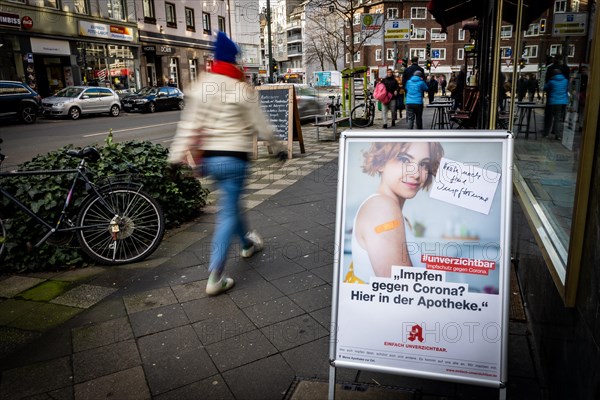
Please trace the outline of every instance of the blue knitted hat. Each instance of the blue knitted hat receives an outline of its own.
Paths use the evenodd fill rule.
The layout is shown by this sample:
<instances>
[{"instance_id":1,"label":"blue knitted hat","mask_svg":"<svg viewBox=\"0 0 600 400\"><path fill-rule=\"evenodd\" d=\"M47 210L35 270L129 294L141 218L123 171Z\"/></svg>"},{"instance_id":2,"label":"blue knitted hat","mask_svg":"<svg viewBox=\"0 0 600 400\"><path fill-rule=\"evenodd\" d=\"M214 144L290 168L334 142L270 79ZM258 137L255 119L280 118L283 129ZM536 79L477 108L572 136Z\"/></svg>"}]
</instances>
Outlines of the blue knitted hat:
<instances>
[{"instance_id":1,"label":"blue knitted hat","mask_svg":"<svg viewBox=\"0 0 600 400\"><path fill-rule=\"evenodd\" d=\"M239 50L236 44L232 40L227 37L225 33L218 31L217 38L215 44L215 53L214 57L216 61L217 60L234 64L236 63L236 55L238 54Z\"/></svg>"}]
</instances>

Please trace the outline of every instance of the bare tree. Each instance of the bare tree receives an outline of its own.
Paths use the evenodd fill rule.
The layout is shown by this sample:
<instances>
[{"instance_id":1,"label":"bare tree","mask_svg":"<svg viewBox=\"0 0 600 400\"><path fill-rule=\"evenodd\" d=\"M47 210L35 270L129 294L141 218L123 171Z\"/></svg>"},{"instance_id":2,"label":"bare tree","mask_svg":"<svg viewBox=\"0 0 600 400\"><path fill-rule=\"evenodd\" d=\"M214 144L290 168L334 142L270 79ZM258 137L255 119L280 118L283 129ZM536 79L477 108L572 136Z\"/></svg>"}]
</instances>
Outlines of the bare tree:
<instances>
[{"instance_id":1,"label":"bare tree","mask_svg":"<svg viewBox=\"0 0 600 400\"><path fill-rule=\"evenodd\" d=\"M323 72L325 69L325 53L323 47L320 42L320 38L316 37L312 34L308 34L305 40L305 48L304 48L306 60L309 63L318 63L320 67Z\"/></svg>"},{"instance_id":2,"label":"bare tree","mask_svg":"<svg viewBox=\"0 0 600 400\"><path fill-rule=\"evenodd\" d=\"M317 30L312 30L308 29L307 31L305 53L307 62L319 63L321 70L331 69L338 70L338 62L342 54L342 45L336 37L329 35L325 35L321 32ZM327 68L325 67L331 64L332 68Z\"/></svg>"}]
</instances>

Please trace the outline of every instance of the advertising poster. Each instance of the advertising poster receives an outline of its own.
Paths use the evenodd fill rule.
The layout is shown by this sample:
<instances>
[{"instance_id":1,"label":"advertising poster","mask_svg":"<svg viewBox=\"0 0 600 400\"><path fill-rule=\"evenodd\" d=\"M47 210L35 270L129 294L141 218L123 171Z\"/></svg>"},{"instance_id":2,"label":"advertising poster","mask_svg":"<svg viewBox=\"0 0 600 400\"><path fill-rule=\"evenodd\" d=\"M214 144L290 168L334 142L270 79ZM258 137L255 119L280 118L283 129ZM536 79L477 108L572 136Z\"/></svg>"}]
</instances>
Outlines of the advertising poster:
<instances>
[{"instance_id":1,"label":"advertising poster","mask_svg":"<svg viewBox=\"0 0 600 400\"><path fill-rule=\"evenodd\" d=\"M472 133L421 131L419 135L402 136L376 132L353 133L346 131L341 144L337 218L338 254L334 279L334 296L331 356L335 367L366 369L432 379L441 379L497 387L505 380L510 251L509 247L511 190L512 138L507 132L491 131Z\"/></svg>"}]
</instances>

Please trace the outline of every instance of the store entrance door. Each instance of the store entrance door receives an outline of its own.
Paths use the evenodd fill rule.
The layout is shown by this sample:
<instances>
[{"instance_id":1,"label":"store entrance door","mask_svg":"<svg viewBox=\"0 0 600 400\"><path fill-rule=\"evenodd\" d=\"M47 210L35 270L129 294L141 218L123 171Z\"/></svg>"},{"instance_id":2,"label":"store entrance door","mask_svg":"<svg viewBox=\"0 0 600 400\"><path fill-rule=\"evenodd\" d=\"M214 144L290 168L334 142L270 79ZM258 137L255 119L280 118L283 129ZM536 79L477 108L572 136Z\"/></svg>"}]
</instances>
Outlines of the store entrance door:
<instances>
[{"instance_id":1,"label":"store entrance door","mask_svg":"<svg viewBox=\"0 0 600 400\"><path fill-rule=\"evenodd\" d=\"M147 64L147 85L150 86L157 86L156 72L156 68L155 64Z\"/></svg>"}]
</instances>

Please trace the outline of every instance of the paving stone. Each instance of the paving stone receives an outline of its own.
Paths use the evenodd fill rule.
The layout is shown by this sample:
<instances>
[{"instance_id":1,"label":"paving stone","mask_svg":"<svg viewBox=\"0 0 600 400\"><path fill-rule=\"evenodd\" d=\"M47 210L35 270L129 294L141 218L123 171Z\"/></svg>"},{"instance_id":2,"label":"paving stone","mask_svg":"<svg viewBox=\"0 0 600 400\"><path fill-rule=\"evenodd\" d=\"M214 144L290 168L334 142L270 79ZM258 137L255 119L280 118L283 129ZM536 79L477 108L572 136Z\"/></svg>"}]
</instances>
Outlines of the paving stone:
<instances>
[{"instance_id":1,"label":"paving stone","mask_svg":"<svg viewBox=\"0 0 600 400\"><path fill-rule=\"evenodd\" d=\"M116 372L132 368L141 364L141 360L134 340L128 340L89 350L80 352L73 354L73 362L74 382L79 383L93 379Z\"/></svg>"},{"instance_id":2,"label":"paving stone","mask_svg":"<svg viewBox=\"0 0 600 400\"><path fill-rule=\"evenodd\" d=\"M242 289L229 291L229 295L231 298L238 306L243 308L277 298L284 296L279 290L270 283L261 278L260 280L253 281L247 286Z\"/></svg>"},{"instance_id":3,"label":"paving stone","mask_svg":"<svg viewBox=\"0 0 600 400\"><path fill-rule=\"evenodd\" d=\"M199 340L191 326L184 326L167 331L143 337L138 340L138 344L147 380L152 394L157 395L171 390L203 379L216 374L217 370Z\"/></svg>"},{"instance_id":4,"label":"paving stone","mask_svg":"<svg viewBox=\"0 0 600 400\"><path fill-rule=\"evenodd\" d=\"M25 300L40 301L49 301L60 295L66 291L72 286L72 282L67 282L51 280L52 281L46 281L19 294L18 297Z\"/></svg>"},{"instance_id":5,"label":"paving stone","mask_svg":"<svg viewBox=\"0 0 600 400\"><path fill-rule=\"evenodd\" d=\"M103 267L99 267L94 267L78 268L62 272L51 279L53 280L73 282L79 281L88 280L93 277L103 273L109 268Z\"/></svg>"},{"instance_id":6,"label":"paving stone","mask_svg":"<svg viewBox=\"0 0 600 400\"><path fill-rule=\"evenodd\" d=\"M263 276L265 280L271 281L279 278L295 274L305 271L305 269L293 261L289 259L285 259L284 261L279 260L261 265L256 267L256 271Z\"/></svg>"},{"instance_id":7,"label":"paving stone","mask_svg":"<svg viewBox=\"0 0 600 400\"><path fill-rule=\"evenodd\" d=\"M281 354L294 371L296 376L300 376L304 378L312 378L329 379L329 352L330 346L329 335L284 352ZM354 370L339 368L336 371L336 380L342 379L353 381L356 374Z\"/></svg>"},{"instance_id":8,"label":"paving stone","mask_svg":"<svg viewBox=\"0 0 600 400\"><path fill-rule=\"evenodd\" d=\"M509 335L508 353L509 351L508 360L508 369L510 372L511 376L517 376L523 378L535 378L535 370L532 358L530 354L530 348L527 336L513 335Z\"/></svg>"},{"instance_id":9,"label":"paving stone","mask_svg":"<svg viewBox=\"0 0 600 400\"><path fill-rule=\"evenodd\" d=\"M74 317L69 323L71 327L75 327L99 323L108 321L122 317L127 316L127 314L122 298L117 296L113 296L104 300Z\"/></svg>"},{"instance_id":10,"label":"paving stone","mask_svg":"<svg viewBox=\"0 0 600 400\"><path fill-rule=\"evenodd\" d=\"M52 303L81 308L88 308L99 302L103 299L116 291L117 289L84 284L68 291L62 295L55 298L50 302Z\"/></svg>"},{"instance_id":11,"label":"paving stone","mask_svg":"<svg viewBox=\"0 0 600 400\"><path fill-rule=\"evenodd\" d=\"M145 379L144 372L141 366L136 367L92 380L75 385L75 400L104 400L108 399L129 400L141 400L152 399Z\"/></svg>"},{"instance_id":12,"label":"paving stone","mask_svg":"<svg viewBox=\"0 0 600 400\"><path fill-rule=\"evenodd\" d=\"M455 383L438 380L427 379L370 371L361 370L356 380L357 382L380 385L413 388L421 391L425 394L441 396L446 396L453 399L453 395L456 385ZM480 399L486 399L484 397Z\"/></svg>"},{"instance_id":13,"label":"paving stone","mask_svg":"<svg viewBox=\"0 0 600 400\"><path fill-rule=\"evenodd\" d=\"M181 305L179 303L136 313L130 315L130 322L136 337L139 337L158 332L170 329L190 323Z\"/></svg>"},{"instance_id":14,"label":"paving stone","mask_svg":"<svg viewBox=\"0 0 600 400\"><path fill-rule=\"evenodd\" d=\"M221 372L232 369L268 356L277 353L277 350L259 330L255 330L206 346L206 349L213 361Z\"/></svg>"},{"instance_id":15,"label":"paving stone","mask_svg":"<svg viewBox=\"0 0 600 400\"><path fill-rule=\"evenodd\" d=\"M25 400L74 400L74 392L73 387L68 387L59 389L46 393L26 398Z\"/></svg>"},{"instance_id":16,"label":"paving stone","mask_svg":"<svg viewBox=\"0 0 600 400\"><path fill-rule=\"evenodd\" d=\"M326 265L312 269L310 269L310 272L313 273L329 284L332 285L333 281L333 263L328 263Z\"/></svg>"},{"instance_id":17,"label":"paving stone","mask_svg":"<svg viewBox=\"0 0 600 400\"><path fill-rule=\"evenodd\" d=\"M13 299L9 299L0 303L0 325L7 325L11 322L20 317L29 313L34 313L36 308L37 309L43 306L43 303L21 300Z\"/></svg>"},{"instance_id":18,"label":"paving stone","mask_svg":"<svg viewBox=\"0 0 600 400\"><path fill-rule=\"evenodd\" d=\"M304 314L303 310L287 297L282 297L251 306L243 309L244 312L257 327L263 327L278 322L292 318L299 315Z\"/></svg>"},{"instance_id":19,"label":"paving stone","mask_svg":"<svg viewBox=\"0 0 600 400\"><path fill-rule=\"evenodd\" d=\"M234 312L238 309L235 303L226 295L218 295L220 296L208 297L192 301L182 304L182 306L190 322L193 323Z\"/></svg>"},{"instance_id":20,"label":"paving stone","mask_svg":"<svg viewBox=\"0 0 600 400\"><path fill-rule=\"evenodd\" d=\"M44 332L67 321L82 311L82 309L54 304L42 304L41 306L33 309L28 313L19 317L8 324L11 327L28 330Z\"/></svg>"},{"instance_id":21,"label":"paving stone","mask_svg":"<svg viewBox=\"0 0 600 400\"><path fill-rule=\"evenodd\" d=\"M21 399L28 396L44 393L72 385L72 373L70 357L64 357L46 362L38 363L5 371L2 374L2 379L0 385L0 399L5 400Z\"/></svg>"},{"instance_id":22,"label":"paving stone","mask_svg":"<svg viewBox=\"0 0 600 400\"><path fill-rule=\"evenodd\" d=\"M37 332L25 331L8 327L0 326L0 359L4 358L26 344L41 336L41 334Z\"/></svg>"},{"instance_id":23,"label":"paving stone","mask_svg":"<svg viewBox=\"0 0 600 400\"><path fill-rule=\"evenodd\" d=\"M315 340L328 335L328 331L312 318L308 315L303 315L271 325L261 329L261 331L281 352Z\"/></svg>"},{"instance_id":24,"label":"paving stone","mask_svg":"<svg viewBox=\"0 0 600 400\"><path fill-rule=\"evenodd\" d=\"M331 324L331 307L326 307L309 313L309 315L322 325L325 329L330 330Z\"/></svg>"},{"instance_id":25,"label":"paving stone","mask_svg":"<svg viewBox=\"0 0 600 400\"><path fill-rule=\"evenodd\" d=\"M133 339L134 335L127 317L123 317L87 326L75 328L72 331L73 348L74 352L78 352L108 345L110 344Z\"/></svg>"},{"instance_id":26,"label":"paving stone","mask_svg":"<svg viewBox=\"0 0 600 400\"><path fill-rule=\"evenodd\" d=\"M196 300L202 298L207 297L206 290L205 292L207 280L201 280L199 281L195 281L183 284L175 285L171 287L179 303L184 303L192 300Z\"/></svg>"},{"instance_id":27,"label":"paving stone","mask_svg":"<svg viewBox=\"0 0 600 400\"><path fill-rule=\"evenodd\" d=\"M287 295L309 289L318 286L322 285L326 283L315 274L308 271L303 271L303 272L274 280L270 282L279 289L283 293Z\"/></svg>"},{"instance_id":28,"label":"paving stone","mask_svg":"<svg viewBox=\"0 0 600 400\"><path fill-rule=\"evenodd\" d=\"M206 266L202 265L195 265L193 266L179 269L175 270L171 270L162 275L166 283L168 283L170 286L183 284L201 280L205 280L209 277L209 273Z\"/></svg>"},{"instance_id":29,"label":"paving stone","mask_svg":"<svg viewBox=\"0 0 600 400\"><path fill-rule=\"evenodd\" d=\"M206 345L218 342L256 329L256 327L244 313L239 309L229 313L220 315L213 318L198 322L192 325L202 344Z\"/></svg>"},{"instance_id":30,"label":"paving stone","mask_svg":"<svg viewBox=\"0 0 600 400\"><path fill-rule=\"evenodd\" d=\"M46 280L32 277L18 276L14 275L0 281L0 297L11 298L20 293L35 286L40 284Z\"/></svg>"},{"instance_id":31,"label":"paving stone","mask_svg":"<svg viewBox=\"0 0 600 400\"><path fill-rule=\"evenodd\" d=\"M124 296L123 300L128 313L130 314L163 306L177 303L177 299L169 287L163 287L125 297Z\"/></svg>"},{"instance_id":32,"label":"paving stone","mask_svg":"<svg viewBox=\"0 0 600 400\"><path fill-rule=\"evenodd\" d=\"M280 355L274 355L237 368L223 373L223 377L236 399L259 399L263 400L274 399L282 399L294 378L294 372Z\"/></svg>"},{"instance_id":33,"label":"paving stone","mask_svg":"<svg viewBox=\"0 0 600 400\"><path fill-rule=\"evenodd\" d=\"M114 266L103 273L94 277L86 283L93 285L113 288L120 289L130 284L134 280L136 276L141 274L143 272L132 269L128 269L118 266Z\"/></svg>"},{"instance_id":34,"label":"paving stone","mask_svg":"<svg viewBox=\"0 0 600 400\"><path fill-rule=\"evenodd\" d=\"M331 286L327 285L323 285L301 292L295 293L289 296L290 298L307 312L311 312L331 305Z\"/></svg>"},{"instance_id":35,"label":"paving stone","mask_svg":"<svg viewBox=\"0 0 600 400\"><path fill-rule=\"evenodd\" d=\"M216 375L209 378L202 380L154 397L154 400L196 400L200 399L221 400L234 400L233 395L220 375Z\"/></svg>"}]
</instances>

